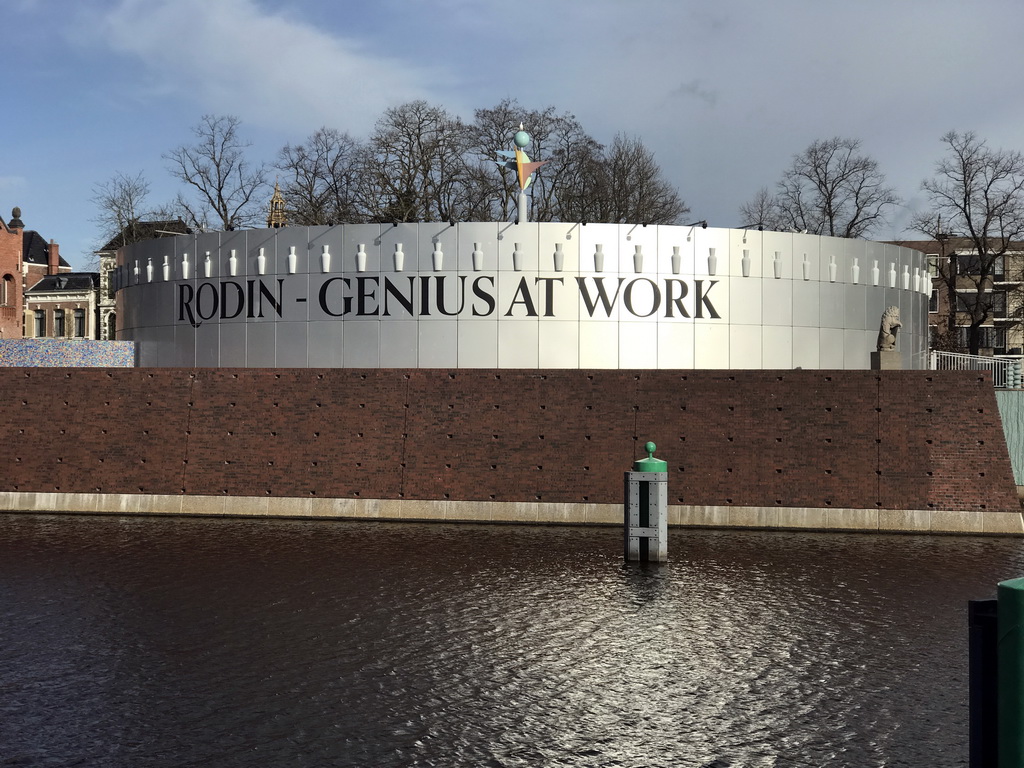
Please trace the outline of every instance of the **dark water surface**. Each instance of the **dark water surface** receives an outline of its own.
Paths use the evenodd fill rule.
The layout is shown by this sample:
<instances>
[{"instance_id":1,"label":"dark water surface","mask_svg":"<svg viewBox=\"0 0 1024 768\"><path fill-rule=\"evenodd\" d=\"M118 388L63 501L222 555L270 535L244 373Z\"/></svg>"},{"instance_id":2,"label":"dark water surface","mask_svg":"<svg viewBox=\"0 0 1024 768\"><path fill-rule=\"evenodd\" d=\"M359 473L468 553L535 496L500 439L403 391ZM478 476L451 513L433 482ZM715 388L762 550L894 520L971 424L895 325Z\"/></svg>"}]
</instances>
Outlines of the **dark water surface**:
<instances>
[{"instance_id":1,"label":"dark water surface","mask_svg":"<svg viewBox=\"0 0 1024 768\"><path fill-rule=\"evenodd\" d=\"M996 582L1024 574L1024 541L1002 539L700 531L672 532L669 565L623 567L618 530L255 520L106 518L0 515L0 766L261 766L958 766L967 764L966 600L994 596Z\"/></svg>"}]
</instances>

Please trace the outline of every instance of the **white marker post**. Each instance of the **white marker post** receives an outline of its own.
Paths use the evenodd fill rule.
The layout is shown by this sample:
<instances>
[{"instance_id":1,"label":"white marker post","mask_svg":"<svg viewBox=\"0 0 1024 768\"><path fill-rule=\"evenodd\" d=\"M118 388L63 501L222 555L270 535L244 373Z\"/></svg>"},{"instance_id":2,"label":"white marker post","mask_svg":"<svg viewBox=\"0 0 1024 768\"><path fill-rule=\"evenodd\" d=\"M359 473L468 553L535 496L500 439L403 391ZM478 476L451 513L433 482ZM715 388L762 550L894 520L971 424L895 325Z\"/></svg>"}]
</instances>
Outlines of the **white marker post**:
<instances>
[{"instance_id":1,"label":"white marker post","mask_svg":"<svg viewBox=\"0 0 1024 768\"><path fill-rule=\"evenodd\" d=\"M645 444L648 457L634 462L633 471L625 473L624 525L624 556L626 561L667 562L667 462L653 457L656 446L652 441Z\"/></svg>"}]
</instances>

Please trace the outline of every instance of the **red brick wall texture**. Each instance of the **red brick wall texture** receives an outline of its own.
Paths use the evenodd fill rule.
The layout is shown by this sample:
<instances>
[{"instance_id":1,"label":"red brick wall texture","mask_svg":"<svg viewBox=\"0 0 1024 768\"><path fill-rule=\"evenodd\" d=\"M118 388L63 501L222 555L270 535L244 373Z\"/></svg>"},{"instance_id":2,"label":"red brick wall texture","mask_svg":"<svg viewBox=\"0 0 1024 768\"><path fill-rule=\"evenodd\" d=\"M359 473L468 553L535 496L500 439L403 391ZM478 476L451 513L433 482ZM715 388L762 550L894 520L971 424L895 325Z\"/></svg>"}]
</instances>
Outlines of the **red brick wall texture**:
<instances>
[{"instance_id":1,"label":"red brick wall texture","mask_svg":"<svg viewBox=\"0 0 1024 768\"><path fill-rule=\"evenodd\" d=\"M23 283L20 264L23 238L21 229L11 231L0 219L0 280L6 284L0 286L0 338L9 339L20 339L23 335Z\"/></svg>"},{"instance_id":2,"label":"red brick wall texture","mask_svg":"<svg viewBox=\"0 0 1024 768\"><path fill-rule=\"evenodd\" d=\"M574 371L375 369L10 369L0 369L4 397L0 412L8 457L0 491L198 494L622 503L622 478L649 439L658 444L657 456L669 462L669 504L860 508L1020 511L993 389L987 377L974 373L911 371Z\"/></svg>"}]
</instances>

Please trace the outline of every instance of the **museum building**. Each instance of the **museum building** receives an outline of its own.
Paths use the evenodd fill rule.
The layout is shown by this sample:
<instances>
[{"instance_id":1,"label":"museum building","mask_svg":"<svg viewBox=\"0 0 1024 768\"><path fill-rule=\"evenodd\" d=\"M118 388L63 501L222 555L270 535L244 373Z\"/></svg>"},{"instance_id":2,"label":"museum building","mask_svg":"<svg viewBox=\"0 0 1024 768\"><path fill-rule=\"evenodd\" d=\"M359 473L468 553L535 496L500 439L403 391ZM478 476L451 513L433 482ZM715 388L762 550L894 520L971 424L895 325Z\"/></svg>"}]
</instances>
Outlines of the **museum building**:
<instances>
[{"instance_id":1,"label":"museum building","mask_svg":"<svg viewBox=\"0 0 1024 768\"><path fill-rule=\"evenodd\" d=\"M928 306L932 288L925 253L893 244L793 233L671 225L495 222L475 223L437 222L280 227L183 235L139 242L119 249L111 278L117 305L117 339L136 341L139 365L149 367L636 369L869 369L883 315L893 306L899 311L897 352L902 369L928 368Z\"/></svg>"}]
</instances>

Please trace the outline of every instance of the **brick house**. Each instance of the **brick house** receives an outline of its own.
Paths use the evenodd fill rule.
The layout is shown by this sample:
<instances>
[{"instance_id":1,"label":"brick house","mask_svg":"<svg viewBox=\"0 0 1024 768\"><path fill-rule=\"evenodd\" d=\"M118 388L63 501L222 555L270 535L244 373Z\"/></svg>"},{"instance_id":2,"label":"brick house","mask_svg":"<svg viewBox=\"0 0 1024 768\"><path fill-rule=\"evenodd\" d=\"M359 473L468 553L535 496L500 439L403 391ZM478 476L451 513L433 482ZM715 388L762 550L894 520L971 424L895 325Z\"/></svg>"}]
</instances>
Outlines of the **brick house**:
<instances>
[{"instance_id":1,"label":"brick house","mask_svg":"<svg viewBox=\"0 0 1024 768\"><path fill-rule=\"evenodd\" d=\"M21 210L15 207L8 223L0 219L0 338L23 338L27 320L25 301L26 292L44 278L70 272L72 266L60 256L58 244L52 240L48 243L38 232L26 230L21 219Z\"/></svg>"},{"instance_id":2,"label":"brick house","mask_svg":"<svg viewBox=\"0 0 1024 768\"><path fill-rule=\"evenodd\" d=\"M20 211L15 207L10 223L5 222L0 217L0 338L20 338L22 334L23 315L22 304L23 287L22 258L23 226L19 217Z\"/></svg>"},{"instance_id":3,"label":"brick house","mask_svg":"<svg viewBox=\"0 0 1024 768\"><path fill-rule=\"evenodd\" d=\"M24 292L25 314L26 318L25 337L40 338L67 338L98 339L99 321L98 303L99 291L99 274L94 272L82 273L62 272L55 275L46 275Z\"/></svg>"}]
</instances>

